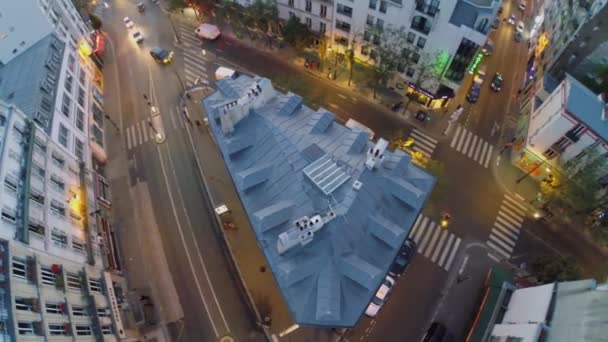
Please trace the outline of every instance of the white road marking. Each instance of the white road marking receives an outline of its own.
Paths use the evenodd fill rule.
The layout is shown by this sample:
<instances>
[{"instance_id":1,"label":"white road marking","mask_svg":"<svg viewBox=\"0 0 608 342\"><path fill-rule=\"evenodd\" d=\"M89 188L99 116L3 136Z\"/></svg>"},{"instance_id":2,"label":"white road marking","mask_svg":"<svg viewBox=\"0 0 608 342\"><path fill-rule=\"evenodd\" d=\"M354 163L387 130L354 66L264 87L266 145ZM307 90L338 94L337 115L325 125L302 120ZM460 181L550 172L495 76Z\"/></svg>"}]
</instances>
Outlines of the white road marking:
<instances>
[{"instance_id":1,"label":"white road marking","mask_svg":"<svg viewBox=\"0 0 608 342\"><path fill-rule=\"evenodd\" d=\"M446 229L442 229L441 232L441 234L437 245L434 251L433 255L431 259L432 262L435 263L438 257L446 237L448 236L448 232Z\"/></svg>"},{"instance_id":2,"label":"white road marking","mask_svg":"<svg viewBox=\"0 0 608 342\"><path fill-rule=\"evenodd\" d=\"M457 238L449 258L444 268L447 272L449 270L454 258L459 246L461 242L461 238Z\"/></svg>"},{"instance_id":3,"label":"white road marking","mask_svg":"<svg viewBox=\"0 0 608 342\"><path fill-rule=\"evenodd\" d=\"M433 235L424 253L425 258L429 258L431 252L440 234L441 228L438 227L438 225L434 225L435 229L434 230Z\"/></svg>"},{"instance_id":4,"label":"white road marking","mask_svg":"<svg viewBox=\"0 0 608 342\"><path fill-rule=\"evenodd\" d=\"M450 234L447 242L442 253L438 263L439 266L442 267L449 251L453 240L455 236L456 235Z\"/></svg>"},{"instance_id":5,"label":"white road marking","mask_svg":"<svg viewBox=\"0 0 608 342\"><path fill-rule=\"evenodd\" d=\"M502 260L498 258L492 254L491 253L487 253L488 257L493 260L497 263L501 263Z\"/></svg>"},{"instance_id":6,"label":"white road marking","mask_svg":"<svg viewBox=\"0 0 608 342\"><path fill-rule=\"evenodd\" d=\"M491 145L490 144L489 148L484 165L485 168L488 168L491 157L493 150L493 146Z\"/></svg>"},{"instance_id":7,"label":"white road marking","mask_svg":"<svg viewBox=\"0 0 608 342\"><path fill-rule=\"evenodd\" d=\"M328 106L334 108L339 109L339 106L333 103L329 103L328 105L330 105Z\"/></svg>"},{"instance_id":8,"label":"white road marking","mask_svg":"<svg viewBox=\"0 0 608 342\"><path fill-rule=\"evenodd\" d=\"M473 154L473 153L478 142L480 143L482 142L481 138L475 135L474 134L472 142L467 155L468 158L472 158Z\"/></svg>"},{"instance_id":9,"label":"white road marking","mask_svg":"<svg viewBox=\"0 0 608 342\"><path fill-rule=\"evenodd\" d=\"M424 215L420 214L419 214L415 222L414 223L413 227L410 231L408 235L411 239L415 234L416 232L419 227L419 224Z\"/></svg>"},{"instance_id":10,"label":"white road marking","mask_svg":"<svg viewBox=\"0 0 608 342\"><path fill-rule=\"evenodd\" d=\"M346 100L348 98L344 95L339 93L337 94L336 95L341 98Z\"/></svg>"},{"instance_id":11,"label":"white road marking","mask_svg":"<svg viewBox=\"0 0 608 342\"><path fill-rule=\"evenodd\" d=\"M127 148L129 151L132 147L131 137L130 132L130 128L132 127L128 127L126 131L127 143Z\"/></svg>"},{"instance_id":12,"label":"white road marking","mask_svg":"<svg viewBox=\"0 0 608 342\"><path fill-rule=\"evenodd\" d=\"M465 154L469 145L470 142L472 138L472 137L476 136L470 131L467 131L467 135L466 140L462 149L463 150L458 150L462 153Z\"/></svg>"},{"instance_id":13,"label":"white road marking","mask_svg":"<svg viewBox=\"0 0 608 342\"><path fill-rule=\"evenodd\" d=\"M459 134L462 128L461 126L457 126L457 127L456 131L453 137L451 142L450 147L453 148L456 146L456 142L459 136Z\"/></svg>"}]
</instances>

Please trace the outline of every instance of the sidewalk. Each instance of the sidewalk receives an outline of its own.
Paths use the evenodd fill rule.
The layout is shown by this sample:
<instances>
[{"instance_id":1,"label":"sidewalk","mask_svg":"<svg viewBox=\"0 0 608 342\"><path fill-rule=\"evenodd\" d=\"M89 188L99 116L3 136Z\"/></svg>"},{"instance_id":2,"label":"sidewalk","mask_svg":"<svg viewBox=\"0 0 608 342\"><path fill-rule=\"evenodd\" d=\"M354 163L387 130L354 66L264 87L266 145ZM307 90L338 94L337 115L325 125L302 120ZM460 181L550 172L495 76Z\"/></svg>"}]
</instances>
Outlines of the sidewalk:
<instances>
[{"instance_id":1,"label":"sidewalk","mask_svg":"<svg viewBox=\"0 0 608 342\"><path fill-rule=\"evenodd\" d=\"M200 165L212 196L211 201L215 207L221 204L228 206L237 229L225 230L223 234L230 251L244 280L245 286L263 320L265 315L270 317L270 333L276 335L294 324L287 306L282 297L263 254L257 243L255 236L249 224L247 216L233 185L232 180L226 168L222 157L217 149L210 133L205 126L190 128L196 153L200 161ZM187 107L193 122L197 120L203 122L203 115L200 103L205 94L203 91L193 91L191 95L191 99L186 102Z\"/></svg>"}]
</instances>

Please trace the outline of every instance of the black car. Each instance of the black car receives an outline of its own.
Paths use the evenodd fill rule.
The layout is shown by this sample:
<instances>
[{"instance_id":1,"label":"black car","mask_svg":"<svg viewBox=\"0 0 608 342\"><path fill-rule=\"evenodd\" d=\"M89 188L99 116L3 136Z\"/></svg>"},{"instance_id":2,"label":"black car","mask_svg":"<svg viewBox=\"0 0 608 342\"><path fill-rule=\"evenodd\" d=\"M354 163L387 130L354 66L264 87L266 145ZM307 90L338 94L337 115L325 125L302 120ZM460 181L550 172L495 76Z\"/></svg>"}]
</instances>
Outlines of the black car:
<instances>
[{"instance_id":1,"label":"black car","mask_svg":"<svg viewBox=\"0 0 608 342\"><path fill-rule=\"evenodd\" d=\"M481 90L481 86L477 83L473 83L473 84L468 94L467 95L467 100L472 103L476 103L479 98Z\"/></svg>"},{"instance_id":2,"label":"black car","mask_svg":"<svg viewBox=\"0 0 608 342\"><path fill-rule=\"evenodd\" d=\"M496 73L493 78L491 83L491 87L495 92L499 92L502 88L503 82L503 78L501 74L500 73Z\"/></svg>"},{"instance_id":3,"label":"black car","mask_svg":"<svg viewBox=\"0 0 608 342\"><path fill-rule=\"evenodd\" d=\"M446 326L439 322L433 322L428 329L422 340L422 342L442 342L444 337L445 336L446 336L447 331Z\"/></svg>"},{"instance_id":4,"label":"black car","mask_svg":"<svg viewBox=\"0 0 608 342\"><path fill-rule=\"evenodd\" d=\"M168 51L159 47L155 47L150 50L150 54L155 61L162 64L168 64L172 62L173 57L173 53L172 51Z\"/></svg>"},{"instance_id":5,"label":"black car","mask_svg":"<svg viewBox=\"0 0 608 342\"><path fill-rule=\"evenodd\" d=\"M405 241L393 263L388 273L392 276L400 276L405 270L408 266L414 256L416 252L416 244L414 240L408 237Z\"/></svg>"}]
</instances>

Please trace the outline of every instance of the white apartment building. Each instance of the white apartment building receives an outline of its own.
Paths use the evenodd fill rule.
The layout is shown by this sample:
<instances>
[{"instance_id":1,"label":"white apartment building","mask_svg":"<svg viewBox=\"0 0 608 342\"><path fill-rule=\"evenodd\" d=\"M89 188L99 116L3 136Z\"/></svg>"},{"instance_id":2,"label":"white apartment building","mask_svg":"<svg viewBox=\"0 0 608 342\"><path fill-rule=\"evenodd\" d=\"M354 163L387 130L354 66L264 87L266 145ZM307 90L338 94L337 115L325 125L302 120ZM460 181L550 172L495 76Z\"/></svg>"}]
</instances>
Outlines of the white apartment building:
<instances>
[{"instance_id":1,"label":"white apartment building","mask_svg":"<svg viewBox=\"0 0 608 342\"><path fill-rule=\"evenodd\" d=\"M95 193L96 203L96 215L92 221L98 221L100 232L112 252L106 252L103 261L110 267L115 269L119 267L110 236L112 234L105 211L111 207L108 182L104 177L104 170L103 166L106 161L103 101L103 73L91 59L92 41L87 27L70 0L24 0L17 2L10 1L0 3L0 13L11 18L29 18L15 23L15 34L28 31L24 28L31 25L31 21L40 22L40 26L48 28L47 35L34 44L28 49L20 52L17 57L0 67L0 77L3 81L0 85L0 98L15 104L40 125L53 141L67 154L85 163L84 167L92 172L91 193Z\"/></svg>"},{"instance_id":2,"label":"white apartment building","mask_svg":"<svg viewBox=\"0 0 608 342\"><path fill-rule=\"evenodd\" d=\"M595 94L574 78L567 75L564 81L558 84L541 80L537 86L535 99L531 105L530 114L523 117L528 119L527 125L523 126L514 145L513 154L513 163L536 179L542 179L555 169L565 171L569 175L574 174L589 161L590 156L596 156L600 158L608 158L608 106ZM606 173L598 181L599 188L606 192L608 185L608 169ZM549 89L544 88L551 83Z\"/></svg>"},{"instance_id":3,"label":"white apartment building","mask_svg":"<svg viewBox=\"0 0 608 342\"><path fill-rule=\"evenodd\" d=\"M330 37L335 48L340 52L340 46L349 46L355 39L356 57L371 64L376 58L375 46L381 44L381 38L373 36L369 28L374 26L381 28L392 27L397 29L402 28L406 30L408 45L404 54L404 63L398 66L399 77L393 80L393 84L411 82L416 83L420 70L417 65L429 62L421 60L426 55L441 56L440 70L441 78L425 84L415 85L410 83L406 91L414 95L418 101L432 107L444 106L458 89L476 52L485 44L492 23L501 4L499 0L421 0L410 2L399 0L335 0L333 5L317 0L280 0L279 5L280 17L285 19L295 15L315 32L325 32ZM318 17L322 13L323 6L329 10L333 8L333 13ZM321 23L325 23L326 30L320 30Z\"/></svg>"},{"instance_id":4,"label":"white apartment building","mask_svg":"<svg viewBox=\"0 0 608 342\"><path fill-rule=\"evenodd\" d=\"M124 335L121 318L116 310L109 310L114 297L112 283L103 271L100 242L95 220L89 220L89 211L95 207L95 195L91 188L93 174L87 170L83 161L66 152L62 146L51 139L38 124L15 106L0 101L0 179L2 183L0 194L0 227L1 281L5 286L0 303L7 314L0 316L5 322L2 333L14 336L12 340L45 341L51 336L60 336L52 340L65 341L76 339L84 341L93 340L93 336L102 336L105 341L116 341L115 335Z\"/></svg>"},{"instance_id":5,"label":"white apartment building","mask_svg":"<svg viewBox=\"0 0 608 342\"><path fill-rule=\"evenodd\" d=\"M298 17L311 31L321 35L325 34L331 37L333 32L334 0L278 0L277 4L279 12L279 17L286 20L292 17Z\"/></svg>"},{"instance_id":6,"label":"white apartment building","mask_svg":"<svg viewBox=\"0 0 608 342\"><path fill-rule=\"evenodd\" d=\"M52 31L52 26L38 9L37 3L33 1L5 1L0 4L0 38L2 42L2 49L0 49L0 65L6 64L22 52L28 49L33 45ZM24 25L23 17L13 16L14 12L25 13L29 13L28 20L30 24ZM35 25L30 23L36 23Z\"/></svg>"}]
</instances>

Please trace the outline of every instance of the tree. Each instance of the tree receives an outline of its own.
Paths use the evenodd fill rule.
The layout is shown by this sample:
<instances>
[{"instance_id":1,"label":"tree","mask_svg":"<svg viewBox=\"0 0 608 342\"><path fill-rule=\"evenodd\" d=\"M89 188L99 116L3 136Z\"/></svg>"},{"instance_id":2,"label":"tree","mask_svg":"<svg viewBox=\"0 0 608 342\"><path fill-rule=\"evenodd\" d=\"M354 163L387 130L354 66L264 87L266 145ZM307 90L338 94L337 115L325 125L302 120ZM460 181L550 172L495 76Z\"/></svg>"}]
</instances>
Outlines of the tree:
<instances>
[{"instance_id":1,"label":"tree","mask_svg":"<svg viewBox=\"0 0 608 342\"><path fill-rule=\"evenodd\" d=\"M448 185L448 180L447 175L444 164L437 160L427 159L424 164L424 168L436 178L435 186L430 196L432 201L435 201L439 199L444 195Z\"/></svg>"},{"instance_id":2,"label":"tree","mask_svg":"<svg viewBox=\"0 0 608 342\"><path fill-rule=\"evenodd\" d=\"M90 18L92 28L97 31L101 29L102 25L102 22L100 18L96 15L92 13L89 13L89 20Z\"/></svg>"},{"instance_id":3,"label":"tree","mask_svg":"<svg viewBox=\"0 0 608 342\"><path fill-rule=\"evenodd\" d=\"M264 34L268 41L268 45L272 46L272 34L278 26L279 19L278 18L278 9L276 0L256 0L253 5L247 8L247 13L252 19L252 23L255 29L260 31Z\"/></svg>"},{"instance_id":4,"label":"tree","mask_svg":"<svg viewBox=\"0 0 608 342\"><path fill-rule=\"evenodd\" d=\"M184 0L171 0L169 3L169 11L174 11L185 8L186 6L186 4Z\"/></svg>"},{"instance_id":5,"label":"tree","mask_svg":"<svg viewBox=\"0 0 608 342\"><path fill-rule=\"evenodd\" d=\"M532 271L540 283L545 284L555 282L575 280L580 277L576 259L571 256L555 256L543 255L532 260L530 266Z\"/></svg>"},{"instance_id":6,"label":"tree","mask_svg":"<svg viewBox=\"0 0 608 342\"><path fill-rule=\"evenodd\" d=\"M416 69L415 78L410 82L415 86L419 87L430 81L437 81L441 78L441 74L443 70L444 63L443 62L442 53L438 52L433 53L424 53L418 57L419 61L415 59L411 59L412 53L408 59L410 66ZM406 111L414 98L413 96L409 96L404 106L403 111L404 113Z\"/></svg>"},{"instance_id":7,"label":"tree","mask_svg":"<svg viewBox=\"0 0 608 342\"><path fill-rule=\"evenodd\" d=\"M404 27L397 29L392 27L382 28L376 26L363 33L363 40L367 42L371 41L372 45L366 44L365 48L370 49L370 53L374 62L371 69L371 74L373 82L373 97L377 98L377 91L379 86L386 83L393 75L399 64L403 62L407 44L407 32Z\"/></svg>"},{"instance_id":8,"label":"tree","mask_svg":"<svg viewBox=\"0 0 608 342\"><path fill-rule=\"evenodd\" d=\"M312 36L307 26L301 23L297 17L291 17L284 26L283 30L283 34L285 41L297 49L301 49L308 45Z\"/></svg>"}]
</instances>

